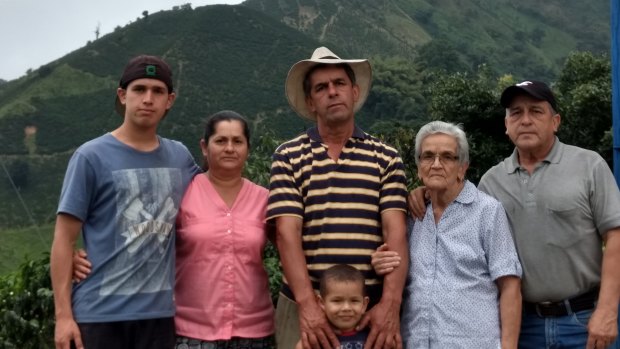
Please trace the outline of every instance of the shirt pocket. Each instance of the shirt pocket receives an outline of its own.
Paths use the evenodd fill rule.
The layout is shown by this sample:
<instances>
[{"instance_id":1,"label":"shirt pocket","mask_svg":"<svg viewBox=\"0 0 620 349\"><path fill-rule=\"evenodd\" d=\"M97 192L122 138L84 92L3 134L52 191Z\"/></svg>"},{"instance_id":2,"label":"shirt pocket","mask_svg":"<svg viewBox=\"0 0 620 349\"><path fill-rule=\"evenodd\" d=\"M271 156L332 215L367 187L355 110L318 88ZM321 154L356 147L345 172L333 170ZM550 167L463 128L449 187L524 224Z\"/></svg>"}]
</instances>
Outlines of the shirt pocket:
<instances>
[{"instance_id":1,"label":"shirt pocket","mask_svg":"<svg viewBox=\"0 0 620 349\"><path fill-rule=\"evenodd\" d=\"M584 218L581 209L577 205L565 202L559 202L557 203L551 203L547 205L547 216L549 220L549 224L543 227L547 244L565 248L571 247L586 237L586 231L580 228L584 226L579 222Z\"/></svg>"}]
</instances>

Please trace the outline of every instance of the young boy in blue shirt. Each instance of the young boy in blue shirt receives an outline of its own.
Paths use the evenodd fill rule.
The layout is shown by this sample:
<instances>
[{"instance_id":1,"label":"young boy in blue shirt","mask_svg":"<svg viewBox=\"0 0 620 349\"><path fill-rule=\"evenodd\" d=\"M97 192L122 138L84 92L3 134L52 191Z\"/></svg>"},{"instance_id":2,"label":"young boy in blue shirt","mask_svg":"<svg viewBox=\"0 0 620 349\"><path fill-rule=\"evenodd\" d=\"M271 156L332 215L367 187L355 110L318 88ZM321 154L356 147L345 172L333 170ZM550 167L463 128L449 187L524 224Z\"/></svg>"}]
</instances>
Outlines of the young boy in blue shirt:
<instances>
[{"instance_id":1,"label":"young boy in blue shirt","mask_svg":"<svg viewBox=\"0 0 620 349\"><path fill-rule=\"evenodd\" d=\"M337 264L327 269L322 275L320 281L320 294L318 297L320 306L337 336L341 349L363 349L368 334L367 330L356 331L356 328L367 308L369 302L369 298L366 294L365 289L365 279L362 273L354 267L344 264ZM302 349L303 346L300 340L296 345L296 349Z\"/></svg>"}]
</instances>

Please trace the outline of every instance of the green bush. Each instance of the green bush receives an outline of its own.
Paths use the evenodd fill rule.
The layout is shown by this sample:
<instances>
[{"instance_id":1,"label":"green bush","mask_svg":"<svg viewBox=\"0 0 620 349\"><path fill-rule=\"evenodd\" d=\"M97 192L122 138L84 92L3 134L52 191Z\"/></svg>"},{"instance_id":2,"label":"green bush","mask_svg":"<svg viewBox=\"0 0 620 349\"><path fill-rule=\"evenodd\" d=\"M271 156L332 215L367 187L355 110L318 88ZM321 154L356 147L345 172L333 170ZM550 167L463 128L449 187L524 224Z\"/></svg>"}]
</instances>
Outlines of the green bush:
<instances>
[{"instance_id":1,"label":"green bush","mask_svg":"<svg viewBox=\"0 0 620 349\"><path fill-rule=\"evenodd\" d=\"M276 247L270 242L267 245L265 250L263 263L268 274L269 280L269 286L271 298L274 305L277 304L277 300L281 286L282 282L282 272L280 266L280 261L278 252Z\"/></svg>"},{"instance_id":2,"label":"green bush","mask_svg":"<svg viewBox=\"0 0 620 349\"><path fill-rule=\"evenodd\" d=\"M23 263L18 270L13 273L0 278L0 348L31 348L36 349L53 348L54 324L54 313L53 296L49 274L49 254L34 260L29 260Z\"/></svg>"}]
</instances>

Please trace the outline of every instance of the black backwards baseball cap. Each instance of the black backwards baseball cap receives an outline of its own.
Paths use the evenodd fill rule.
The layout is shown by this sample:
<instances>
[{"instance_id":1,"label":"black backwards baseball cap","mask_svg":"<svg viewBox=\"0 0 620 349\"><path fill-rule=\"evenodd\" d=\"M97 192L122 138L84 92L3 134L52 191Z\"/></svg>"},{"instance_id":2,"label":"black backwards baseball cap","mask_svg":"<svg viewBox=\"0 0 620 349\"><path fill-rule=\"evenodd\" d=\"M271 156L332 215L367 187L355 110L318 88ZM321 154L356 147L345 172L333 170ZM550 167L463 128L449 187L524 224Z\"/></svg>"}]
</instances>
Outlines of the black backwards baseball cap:
<instances>
[{"instance_id":1,"label":"black backwards baseball cap","mask_svg":"<svg viewBox=\"0 0 620 349\"><path fill-rule=\"evenodd\" d=\"M167 87L169 93L173 93L172 73L168 64L159 57L147 55L140 55L130 60L126 66L119 82L119 87L125 90L132 81L143 78L148 78L162 81ZM117 113L124 117L125 109L125 105L122 104L117 95L115 108Z\"/></svg>"},{"instance_id":2,"label":"black backwards baseball cap","mask_svg":"<svg viewBox=\"0 0 620 349\"><path fill-rule=\"evenodd\" d=\"M531 80L529 81L524 81L508 87L502 93L500 100L501 105L505 108L509 108L512 101L517 95L527 94L536 99L549 102L553 109L557 111L556 99L553 93L546 83L538 81Z\"/></svg>"}]
</instances>

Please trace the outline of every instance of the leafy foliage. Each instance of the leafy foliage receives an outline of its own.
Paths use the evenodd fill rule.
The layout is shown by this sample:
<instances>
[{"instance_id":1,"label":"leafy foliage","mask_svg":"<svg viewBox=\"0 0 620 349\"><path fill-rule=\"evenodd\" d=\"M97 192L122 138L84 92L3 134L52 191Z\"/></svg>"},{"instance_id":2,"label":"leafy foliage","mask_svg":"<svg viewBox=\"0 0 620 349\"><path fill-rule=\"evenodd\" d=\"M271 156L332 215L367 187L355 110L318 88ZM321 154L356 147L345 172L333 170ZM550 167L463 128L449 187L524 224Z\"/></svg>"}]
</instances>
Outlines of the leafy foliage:
<instances>
[{"instance_id":1,"label":"leafy foliage","mask_svg":"<svg viewBox=\"0 0 620 349\"><path fill-rule=\"evenodd\" d=\"M465 60L459 53L456 47L448 41L444 39L436 39L420 47L416 61L422 69L427 70L441 71L450 73L463 72L467 72L471 70L471 68Z\"/></svg>"},{"instance_id":2,"label":"leafy foliage","mask_svg":"<svg viewBox=\"0 0 620 349\"><path fill-rule=\"evenodd\" d=\"M266 247L264 254L263 264L268 274L269 280L269 288L272 301L274 305L277 304L277 300L282 283L282 272L280 266L280 261L278 251L274 244L269 242Z\"/></svg>"},{"instance_id":3,"label":"leafy foliage","mask_svg":"<svg viewBox=\"0 0 620 349\"><path fill-rule=\"evenodd\" d=\"M261 135L253 137L251 142L252 148L248 160L244 169L244 176L255 183L267 188L269 187L269 177L271 165L271 156L280 142L274 137L270 131L264 131ZM269 276L269 285L270 293L273 303L276 304L282 281L282 272L280 268L280 261L277 249L272 242L268 242L263 255L263 264Z\"/></svg>"},{"instance_id":4,"label":"leafy foliage","mask_svg":"<svg viewBox=\"0 0 620 349\"><path fill-rule=\"evenodd\" d=\"M271 165L271 156L280 143L270 131L264 131L261 135L252 137L251 144L252 148L249 155L248 160L244 169L244 176L250 179L255 183L267 188L269 187L269 181Z\"/></svg>"},{"instance_id":5,"label":"leafy foliage","mask_svg":"<svg viewBox=\"0 0 620 349\"><path fill-rule=\"evenodd\" d=\"M415 159L415 138L417 131L423 124L423 121L418 124L411 122L407 123L393 122L386 122L382 123L378 122L371 128L370 133L380 138L388 144L397 149L403 161L408 182L407 185L410 190L420 185L419 179L417 177L417 169Z\"/></svg>"},{"instance_id":6,"label":"leafy foliage","mask_svg":"<svg viewBox=\"0 0 620 349\"><path fill-rule=\"evenodd\" d=\"M379 59L373 60L373 84L369 95L362 111L356 121L363 126L366 124L371 125L377 122L381 123L393 121L402 121L423 119L426 112L426 99L424 95L423 80L424 75L417 66L402 59L395 58Z\"/></svg>"},{"instance_id":7,"label":"leafy foliage","mask_svg":"<svg viewBox=\"0 0 620 349\"><path fill-rule=\"evenodd\" d=\"M474 75L459 73L439 77L431 86L431 100L429 108L433 120L442 120L452 122L461 123L468 137L470 148L470 166L467 173L468 178L475 183L479 182L480 177L491 167L509 154L512 147L508 139L505 135L504 120L504 113L499 104L499 93L487 68L483 65Z\"/></svg>"},{"instance_id":8,"label":"leafy foliage","mask_svg":"<svg viewBox=\"0 0 620 349\"><path fill-rule=\"evenodd\" d=\"M54 317L53 294L51 290L51 282L49 276L49 254L38 259L25 261L16 272L0 278L0 324L0 348L27 348L38 349L53 348Z\"/></svg>"},{"instance_id":9,"label":"leafy foliage","mask_svg":"<svg viewBox=\"0 0 620 349\"><path fill-rule=\"evenodd\" d=\"M600 153L611 167L612 161L612 143L610 138L612 123L611 98L611 66L609 57L605 55L597 55L587 52L577 52L570 55L565 64L556 86L559 92L560 108L562 119L559 136L564 142L596 151Z\"/></svg>"}]
</instances>

